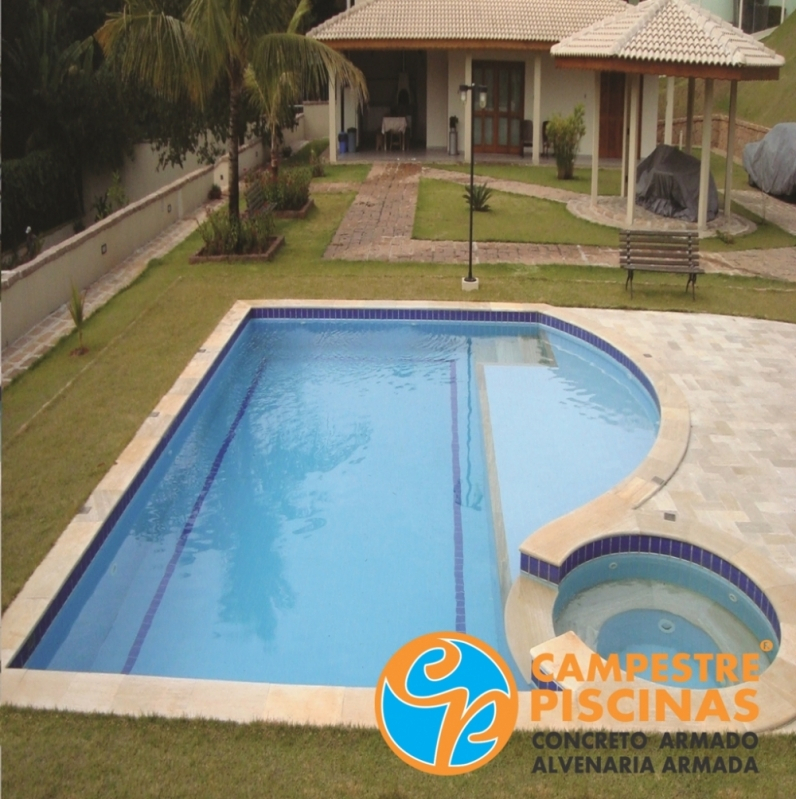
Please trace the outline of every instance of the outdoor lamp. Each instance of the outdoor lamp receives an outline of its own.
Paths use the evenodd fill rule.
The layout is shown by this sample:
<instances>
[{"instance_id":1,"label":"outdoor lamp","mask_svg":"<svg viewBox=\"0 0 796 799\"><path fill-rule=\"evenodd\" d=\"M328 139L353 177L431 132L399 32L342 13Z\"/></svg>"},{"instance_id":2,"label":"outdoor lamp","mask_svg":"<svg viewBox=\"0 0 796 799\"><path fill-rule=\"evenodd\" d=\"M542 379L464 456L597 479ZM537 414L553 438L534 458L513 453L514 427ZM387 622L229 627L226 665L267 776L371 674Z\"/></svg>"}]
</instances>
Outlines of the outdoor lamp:
<instances>
[{"instance_id":1,"label":"outdoor lamp","mask_svg":"<svg viewBox=\"0 0 796 799\"><path fill-rule=\"evenodd\" d=\"M462 290L473 290L478 288L478 280L472 275L473 227L473 194L474 172L474 141L475 119L475 103L477 94L479 109L486 108L488 91L487 86L472 84L461 84L459 89L462 102L466 103L468 91L472 93L470 134L470 194L469 231L468 276L462 280Z\"/></svg>"}]
</instances>

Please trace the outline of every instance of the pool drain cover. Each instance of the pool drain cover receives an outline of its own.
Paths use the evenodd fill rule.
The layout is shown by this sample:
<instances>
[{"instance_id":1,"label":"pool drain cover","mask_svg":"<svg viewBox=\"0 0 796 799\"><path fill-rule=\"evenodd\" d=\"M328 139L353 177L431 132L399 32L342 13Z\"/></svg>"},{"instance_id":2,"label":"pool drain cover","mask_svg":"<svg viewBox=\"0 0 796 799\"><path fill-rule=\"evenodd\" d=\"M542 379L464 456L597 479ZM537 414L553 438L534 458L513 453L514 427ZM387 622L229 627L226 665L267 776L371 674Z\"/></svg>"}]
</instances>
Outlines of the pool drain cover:
<instances>
[{"instance_id":1,"label":"pool drain cover","mask_svg":"<svg viewBox=\"0 0 796 799\"><path fill-rule=\"evenodd\" d=\"M668 634L674 632L675 628L674 622L666 618L664 618L659 621L658 626L661 631Z\"/></svg>"}]
</instances>

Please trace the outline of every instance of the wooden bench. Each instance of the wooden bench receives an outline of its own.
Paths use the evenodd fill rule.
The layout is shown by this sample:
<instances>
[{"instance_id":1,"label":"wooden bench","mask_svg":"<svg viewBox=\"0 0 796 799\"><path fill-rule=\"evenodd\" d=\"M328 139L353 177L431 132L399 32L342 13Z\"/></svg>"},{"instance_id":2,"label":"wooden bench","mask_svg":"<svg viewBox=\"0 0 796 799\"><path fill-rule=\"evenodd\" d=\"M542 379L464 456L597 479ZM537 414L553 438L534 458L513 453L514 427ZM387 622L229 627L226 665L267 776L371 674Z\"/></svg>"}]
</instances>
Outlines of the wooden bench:
<instances>
[{"instance_id":1,"label":"wooden bench","mask_svg":"<svg viewBox=\"0 0 796 799\"><path fill-rule=\"evenodd\" d=\"M266 202L266 198L264 190L259 180L252 183L248 184L244 192L247 206L246 214L251 217L263 213L272 212L275 208L275 204Z\"/></svg>"},{"instance_id":2,"label":"wooden bench","mask_svg":"<svg viewBox=\"0 0 796 799\"><path fill-rule=\"evenodd\" d=\"M694 300L697 275L705 272L699 265L699 239L697 231L666 231L620 230L620 267L627 270L625 289L630 285L631 299L633 295L633 277L635 271L680 273L688 274L686 290L691 286Z\"/></svg>"}]
</instances>

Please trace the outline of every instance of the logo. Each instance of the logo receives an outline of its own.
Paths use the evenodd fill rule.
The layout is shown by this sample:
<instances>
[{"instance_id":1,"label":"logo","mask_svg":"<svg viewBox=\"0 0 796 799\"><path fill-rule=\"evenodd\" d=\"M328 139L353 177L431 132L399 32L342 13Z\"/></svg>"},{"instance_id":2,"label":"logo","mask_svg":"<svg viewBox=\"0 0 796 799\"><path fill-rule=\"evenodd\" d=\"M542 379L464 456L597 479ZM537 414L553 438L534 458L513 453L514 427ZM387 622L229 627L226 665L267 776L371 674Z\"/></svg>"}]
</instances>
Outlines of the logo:
<instances>
[{"instance_id":1,"label":"logo","mask_svg":"<svg viewBox=\"0 0 796 799\"><path fill-rule=\"evenodd\" d=\"M421 771L441 775L463 774L481 767L497 755L506 744L515 726L518 710L518 694L511 672L499 654L475 637L459 632L442 632L420 636L399 649L387 663L378 681L376 692L376 713L379 729L393 752L406 763Z\"/></svg>"}]
</instances>

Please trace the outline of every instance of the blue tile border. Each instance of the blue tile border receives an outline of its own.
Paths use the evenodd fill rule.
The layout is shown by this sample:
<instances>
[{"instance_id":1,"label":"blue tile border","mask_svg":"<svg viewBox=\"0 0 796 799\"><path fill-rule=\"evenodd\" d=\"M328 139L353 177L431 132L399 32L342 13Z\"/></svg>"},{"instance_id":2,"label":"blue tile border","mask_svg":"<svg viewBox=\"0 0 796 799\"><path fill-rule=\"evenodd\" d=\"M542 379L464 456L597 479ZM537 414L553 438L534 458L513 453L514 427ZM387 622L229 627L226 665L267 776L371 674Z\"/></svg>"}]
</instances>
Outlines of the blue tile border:
<instances>
[{"instance_id":1,"label":"blue tile border","mask_svg":"<svg viewBox=\"0 0 796 799\"><path fill-rule=\"evenodd\" d=\"M235 328L154 449L110 513L102 523L98 532L74 567L38 622L10 661L9 666L15 668L23 667L122 514L214 374L251 319L358 320L446 321L526 324L540 324L570 335L594 346L627 368L644 385L660 412L660 402L652 383L635 363L615 347L587 330L539 311L507 311L448 309L395 308L251 307ZM535 577L544 571L544 578L558 583L572 566L567 569L537 561ZM775 628L779 636L778 620ZM581 554L578 564L584 561ZM527 573L535 573L524 568Z\"/></svg>"},{"instance_id":2,"label":"blue tile border","mask_svg":"<svg viewBox=\"0 0 796 799\"><path fill-rule=\"evenodd\" d=\"M569 573L582 564L597 558L618 553L652 553L685 561L710 571L726 580L745 594L753 601L770 623L779 641L781 642L781 626L775 609L763 590L747 575L728 561L702 547L666 537L643 534L624 534L606 537L586 543L571 553L559 567L524 553L520 554L520 571L558 585Z\"/></svg>"}]
</instances>

